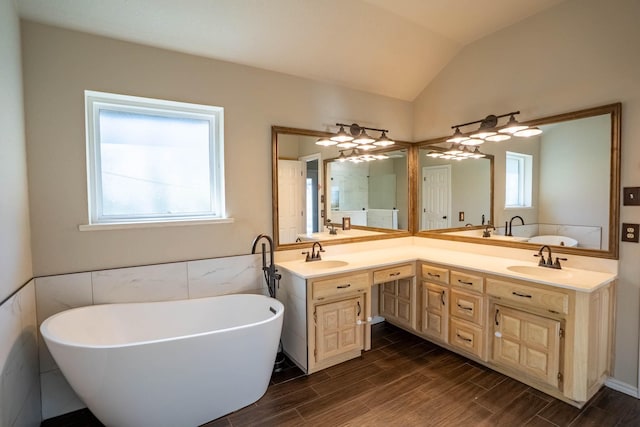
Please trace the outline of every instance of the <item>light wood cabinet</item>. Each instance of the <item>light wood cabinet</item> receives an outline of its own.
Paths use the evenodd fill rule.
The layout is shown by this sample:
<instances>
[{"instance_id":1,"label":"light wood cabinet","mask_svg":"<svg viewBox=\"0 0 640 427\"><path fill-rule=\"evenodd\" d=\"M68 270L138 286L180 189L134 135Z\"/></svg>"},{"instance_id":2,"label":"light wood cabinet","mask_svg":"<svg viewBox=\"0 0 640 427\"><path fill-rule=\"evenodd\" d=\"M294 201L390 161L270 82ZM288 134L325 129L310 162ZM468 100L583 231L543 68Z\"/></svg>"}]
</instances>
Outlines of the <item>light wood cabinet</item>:
<instances>
[{"instance_id":1,"label":"light wood cabinet","mask_svg":"<svg viewBox=\"0 0 640 427\"><path fill-rule=\"evenodd\" d=\"M373 271L374 284L379 284L380 289L379 300L379 313L389 322L400 326L412 329L416 329L416 306L415 263Z\"/></svg>"},{"instance_id":2,"label":"light wood cabinet","mask_svg":"<svg viewBox=\"0 0 640 427\"><path fill-rule=\"evenodd\" d=\"M328 275L306 280L283 269L281 282L276 295L285 306L281 339L284 351L305 373L309 374L360 356L362 352L371 348L371 331L369 321L371 317L371 294L372 272L368 270L352 273Z\"/></svg>"},{"instance_id":3,"label":"light wood cabinet","mask_svg":"<svg viewBox=\"0 0 640 427\"><path fill-rule=\"evenodd\" d=\"M615 287L615 282L606 285L595 291L588 293L515 279L511 280L489 276L486 282L486 292L490 300L489 321L492 334L489 366L501 371L539 389L576 406L581 406L593 396L606 380L610 367L612 315L612 297Z\"/></svg>"},{"instance_id":4,"label":"light wood cabinet","mask_svg":"<svg viewBox=\"0 0 640 427\"><path fill-rule=\"evenodd\" d=\"M282 341L286 354L308 374L359 356L361 352L371 348L371 285L379 285L379 312L387 321L573 405L581 407L597 392L610 374L615 281L589 292L583 292L526 280L424 262L418 262L419 289L416 284L416 263L407 263L340 274L333 274L307 280L283 270L281 284L277 296L285 305Z\"/></svg>"},{"instance_id":5,"label":"light wood cabinet","mask_svg":"<svg viewBox=\"0 0 640 427\"><path fill-rule=\"evenodd\" d=\"M307 302L308 324L308 374L359 356L363 350L370 350L370 327L368 320L371 316L371 300L370 291L372 275L369 271L356 273L342 274L308 280L307 285L310 297Z\"/></svg>"},{"instance_id":6,"label":"light wood cabinet","mask_svg":"<svg viewBox=\"0 0 640 427\"><path fill-rule=\"evenodd\" d=\"M314 353L315 363L321 363L335 356L353 351L358 351L363 348L363 334L362 317L365 305L364 297L362 295L348 299L314 306L314 317L316 341Z\"/></svg>"},{"instance_id":7,"label":"light wood cabinet","mask_svg":"<svg viewBox=\"0 0 640 427\"><path fill-rule=\"evenodd\" d=\"M443 341L447 342L448 326L449 287L437 284L423 281L422 290L422 333Z\"/></svg>"},{"instance_id":8,"label":"light wood cabinet","mask_svg":"<svg viewBox=\"0 0 640 427\"><path fill-rule=\"evenodd\" d=\"M560 341L564 332L558 320L528 313L521 310L510 308L495 304L493 319L493 349L490 360L494 363L517 369L532 378L561 389L562 374L560 370Z\"/></svg>"},{"instance_id":9,"label":"light wood cabinet","mask_svg":"<svg viewBox=\"0 0 640 427\"><path fill-rule=\"evenodd\" d=\"M486 357L485 316L484 276L463 271L453 270L450 272L451 290L451 299L449 307L450 320L449 331L449 343L453 348L470 354L484 361Z\"/></svg>"},{"instance_id":10,"label":"light wood cabinet","mask_svg":"<svg viewBox=\"0 0 640 427\"><path fill-rule=\"evenodd\" d=\"M456 289L451 289L451 298L450 311L452 316L471 322L480 327L484 325L483 312L484 299L482 295L463 291Z\"/></svg>"}]
</instances>

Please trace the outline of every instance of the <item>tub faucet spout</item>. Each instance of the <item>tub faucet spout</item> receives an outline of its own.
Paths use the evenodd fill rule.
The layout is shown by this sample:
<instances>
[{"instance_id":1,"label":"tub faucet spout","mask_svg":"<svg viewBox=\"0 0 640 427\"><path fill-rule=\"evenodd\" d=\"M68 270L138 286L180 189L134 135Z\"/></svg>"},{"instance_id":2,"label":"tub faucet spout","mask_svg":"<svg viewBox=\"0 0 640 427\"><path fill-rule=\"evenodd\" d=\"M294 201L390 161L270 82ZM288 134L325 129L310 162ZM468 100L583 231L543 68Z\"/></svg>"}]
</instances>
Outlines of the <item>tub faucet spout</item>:
<instances>
[{"instance_id":1,"label":"tub faucet spout","mask_svg":"<svg viewBox=\"0 0 640 427\"><path fill-rule=\"evenodd\" d=\"M267 264L266 257L266 244L262 243L261 247L262 251L262 268L263 272L270 296L275 298L276 292L276 284L281 278L281 274L278 273L274 263L274 246L272 238L265 234L259 234L254 240L252 246L252 254L256 253L257 244L261 240L266 240L269 246L269 252L270 256L269 260L269 264Z\"/></svg>"},{"instance_id":2,"label":"tub faucet spout","mask_svg":"<svg viewBox=\"0 0 640 427\"><path fill-rule=\"evenodd\" d=\"M505 229L506 236L512 236L512 224L514 219L518 219L521 221L522 225L525 225L523 218L520 216L516 215L511 218L508 225L508 229L506 231Z\"/></svg>"}]
</instances>

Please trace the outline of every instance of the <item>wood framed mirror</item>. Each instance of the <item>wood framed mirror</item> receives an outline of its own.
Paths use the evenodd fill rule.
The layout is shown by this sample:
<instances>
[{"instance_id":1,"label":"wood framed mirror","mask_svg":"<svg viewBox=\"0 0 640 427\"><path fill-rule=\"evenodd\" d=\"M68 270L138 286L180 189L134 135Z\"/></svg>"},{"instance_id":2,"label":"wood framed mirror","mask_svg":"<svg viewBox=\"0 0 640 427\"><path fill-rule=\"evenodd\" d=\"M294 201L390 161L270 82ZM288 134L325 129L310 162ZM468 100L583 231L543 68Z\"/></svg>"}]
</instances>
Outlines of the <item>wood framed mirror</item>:
<instances>
[{"instance_id":1,"label":"wood framed mirror","mask_svg":"<svg viewBox=\"0 0 640 427\"><path fill-rule=\"evenodd\" d=\"M486 186L487 170L465 171L463 189L476 188L476 181L485 183L484 187L473 194L480 197L473 198L468 192L464 195L471 203L458 208L450 207L443 216L453 216L454 221L445 224L431 223L422 215L422 201L418 203L415 219L416 235L428 237L523 248L538 248L543 244L555 245L560 252L606 258L618 258L620 166L621 103L616 103L532 120L523 123L541 128L544 132L536 137L524 139L515 137L504 142L486 142L478 147L481 151L493 157L491 179L488 190ZM433 146L446 147L447 136L418 143L418 165L425 165L423 158ZM518 191L524 200L518 204L513 202L513 181L529 187ZM465 159L457 167L478 170L478 164ZM482 237L484 230L489 223L495 227L490 238ZM425 192L423 180L415 184L419 195ZM456 220L461 211L465 214L464 223ZM471 210L471 217L467 216L464 209ZM460 199L457 194L452 194L452 200ZM519 172L519 180L512 177ZM457 189L452 187L448 194Z\"/></svg>"},{"instance_id":2,"label":"wood framed mirror","mask_svg":"<svg viewBox=\"0 0 640 427\"><path fill-rule=\"evenodd\" d=\"M322 146L315 144L319 138L332 136L329 132L279 126L272 126L272 179L273 235L276 248L283 249L308 246L309 242L319 241L323 243L344 243L407 236L411 235L413 231L412 172L415 168L412 164L414 157L412 143L397 142L392 146L374 150L368 153L387 157L360 163L337 161L340 156L340 149L334 146ZM342 230L343 218L348 218L350 229Z\"/></svg>"}]
</instances>

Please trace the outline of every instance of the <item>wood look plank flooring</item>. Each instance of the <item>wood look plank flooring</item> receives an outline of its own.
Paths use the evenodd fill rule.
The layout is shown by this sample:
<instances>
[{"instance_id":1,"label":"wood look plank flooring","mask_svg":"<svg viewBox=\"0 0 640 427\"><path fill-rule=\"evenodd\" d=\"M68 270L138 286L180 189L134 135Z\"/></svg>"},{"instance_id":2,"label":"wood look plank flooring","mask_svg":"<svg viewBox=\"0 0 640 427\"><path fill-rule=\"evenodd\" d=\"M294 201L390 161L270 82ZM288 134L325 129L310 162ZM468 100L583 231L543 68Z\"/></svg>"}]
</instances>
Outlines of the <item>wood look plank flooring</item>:
<instances>
[{"instance_id":1,"label":"wood look plank flooring","mask_svg":"<svg viewBox=\"0 0 640 427\"><path fill-rule=\"evenodd\" d=\"M258 426L291 427L436 426L507 426L572 427L595 426L640 426L640 400L608 388L601 389L584 408L578 409L503 375L386 323L372 326L372 350L355 359L308 376L290 363L280 372L273 374L271 383L265 395L256 403L206 424L202 427L233 427ZM41 427L104 427L87 409L44 421Z\"/></svg>"}]
</instances>

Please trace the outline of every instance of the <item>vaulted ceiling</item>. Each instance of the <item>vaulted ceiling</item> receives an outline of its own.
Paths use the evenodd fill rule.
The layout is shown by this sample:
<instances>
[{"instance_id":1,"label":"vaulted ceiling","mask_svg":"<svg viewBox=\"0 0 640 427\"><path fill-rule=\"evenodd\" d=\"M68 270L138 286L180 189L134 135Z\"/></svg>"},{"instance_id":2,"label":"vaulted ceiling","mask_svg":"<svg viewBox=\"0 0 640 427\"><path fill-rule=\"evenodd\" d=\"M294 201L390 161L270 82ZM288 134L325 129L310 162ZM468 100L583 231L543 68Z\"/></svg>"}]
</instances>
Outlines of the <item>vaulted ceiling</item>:
<instances>
[{"instance_id":1,"label":"vaulted ceiling","mask_svg":"<svg viewBox=\"0 0 640 427\"><path fill-rule=\"evenodd\" d=\"M409 101L413 100L464 46L485 36L558 4L564 0L179 0L16 0L22 18L86 32L242 64L326 82Z\"/></svg>"}]
</instances>

